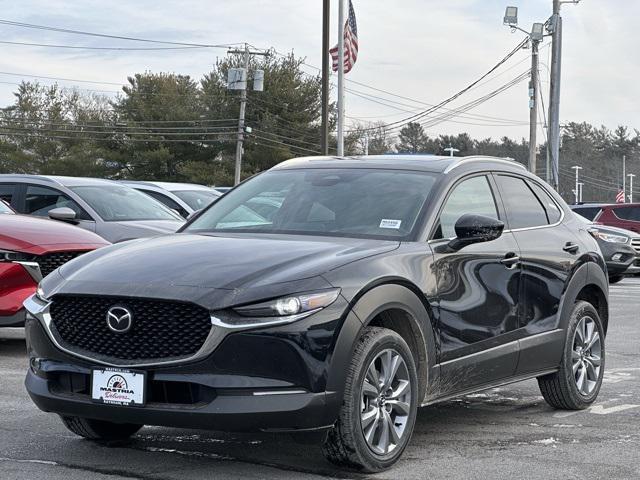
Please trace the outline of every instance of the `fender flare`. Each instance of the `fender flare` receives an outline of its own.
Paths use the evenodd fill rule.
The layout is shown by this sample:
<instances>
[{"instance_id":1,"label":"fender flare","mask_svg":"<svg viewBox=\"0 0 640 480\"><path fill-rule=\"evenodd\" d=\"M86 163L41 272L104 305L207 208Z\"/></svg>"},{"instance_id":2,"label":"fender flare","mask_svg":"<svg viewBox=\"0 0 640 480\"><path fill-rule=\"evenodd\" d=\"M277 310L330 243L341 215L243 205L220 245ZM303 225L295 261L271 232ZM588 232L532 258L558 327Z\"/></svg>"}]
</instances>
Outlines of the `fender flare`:
<instances>
[{"instance_id":1,"label":"fender flare","mask_svg":"<svg viewBox=\"0 0 640 480\"><path fill-rule=\"evenodd\" d=\"M598 290L605 300L605 304L600 306L600 314L605 325L605 332L608 321L608 281L606 275L598 265L592 262L581 265L571 278L567 286L559 309L560 313L558 323L558 327L566 331L572 309L581 292L588 287L594 287Z\"/></svg>"},{"instance_id":2,"label":"fender flare","mask_svg":"<svg viewBox=\"0 0 640 480\"><path fill-rule=\"evenodd\" d=\"M354 347L363 330L382 312L393 310L404 313L412 332L417 349L416 358L419 380L419 399L424 399L427 393L427 388L438 383L439 371L437 364L436 339L433 324L433 317L415 292L406 286L396 283L385 283L371 288L357 297L347 316L337 340L332 361L327 383L327 390L334 392L343 392L346 381L347 369Z\"/></svg>"}]
</instances>

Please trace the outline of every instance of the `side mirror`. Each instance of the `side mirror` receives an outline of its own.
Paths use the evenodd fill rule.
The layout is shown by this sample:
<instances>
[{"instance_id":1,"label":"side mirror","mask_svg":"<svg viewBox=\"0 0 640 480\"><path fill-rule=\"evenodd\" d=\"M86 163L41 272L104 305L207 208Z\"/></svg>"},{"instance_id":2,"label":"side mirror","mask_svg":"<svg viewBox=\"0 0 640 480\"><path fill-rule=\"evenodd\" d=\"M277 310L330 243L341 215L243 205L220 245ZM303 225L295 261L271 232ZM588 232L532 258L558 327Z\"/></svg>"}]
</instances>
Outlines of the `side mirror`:
<instances>
[{"instance_id":1,"label":"side mirror","mask_svg":"<svg viewBox=\"0 0 640 480\"><path fill-rule=\"evenodd\" d=\"M454 251L458 251L472 244L488 242L498 239L502 235L504 228L504 222L490 217L472 214L466 214L459 218L455 225L455 230L457 237L449 242L448 247Z\"/></svg>"},{"instance_id":2,"label":"side mirror","mask_svg":"<svg viewBox=\"0 0 640 480\"><path fill-rule=\"evenodd\" d=\"M48 215L50 219L56 220L73 223L76 223L76 212L68 207L58 207L60 208L55 208L49 211Z\"/></svg>"}]
</instances>

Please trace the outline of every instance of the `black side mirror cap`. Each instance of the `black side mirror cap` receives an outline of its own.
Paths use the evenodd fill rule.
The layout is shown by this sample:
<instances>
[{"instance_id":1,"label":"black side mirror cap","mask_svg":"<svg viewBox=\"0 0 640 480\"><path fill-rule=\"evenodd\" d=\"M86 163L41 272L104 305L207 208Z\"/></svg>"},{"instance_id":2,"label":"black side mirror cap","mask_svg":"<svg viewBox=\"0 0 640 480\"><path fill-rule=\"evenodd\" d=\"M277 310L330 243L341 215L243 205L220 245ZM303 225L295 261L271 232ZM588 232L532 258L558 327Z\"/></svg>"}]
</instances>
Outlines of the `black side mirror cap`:
<instances>
[{"instance_id":1,"label":"black side mirror cap","mask_svg":"<svg viewBox=\"0 0 640 480\"><path fill-rule=\"evenodd\" d=\"M457 237L449 242L448 247L453 251L458 251L472 244L489 242L500 238L504 230L505 224L500 220L487 216L472 214L466 214L459 218L455 225L455 230Z\"/></svg>"}]
</instances>

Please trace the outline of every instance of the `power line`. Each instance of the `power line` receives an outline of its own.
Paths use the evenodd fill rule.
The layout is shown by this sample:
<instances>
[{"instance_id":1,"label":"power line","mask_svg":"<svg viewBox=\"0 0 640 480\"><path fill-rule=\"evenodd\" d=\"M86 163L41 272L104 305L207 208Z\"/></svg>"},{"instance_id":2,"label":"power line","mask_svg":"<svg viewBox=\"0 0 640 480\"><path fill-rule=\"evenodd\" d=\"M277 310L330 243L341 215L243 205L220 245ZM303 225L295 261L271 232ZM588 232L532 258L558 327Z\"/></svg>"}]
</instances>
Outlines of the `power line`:
<instances>
[{"instance_id":1,"label":"power line","mask_svg":"<svg viewBox=\"0 0 640 480\"><path fill-rule=\"evenodd\" d=\"M82 83L97 84L110 85L123 86L123 84L121 83L102 81L87 80L67 78L55 77L39 75L25 74L24 73L6 72L0 71L0 75L17 76L22 77L37 78L41 78L50 80L54 80L74 82Z\"/></svg>"},{"instance_id":2,"label":"power line","mask_svg":"<svg viewBox=\"0 0 640 480\"><path fill-rule=\"evenodd\" d=\"M148 43L170 45L194 47L207 48L229 48L236 45L240 45L242 43L222 44L208 44L198 43L180 42L161 40L139 38L135 37L114 35L83 31L34 24L0 19L0 24L16 27L50 31L61 33L72 34L96 37L115 39Z\"/></svg>"},{"instance_id":3,"label":"power line","mask_svg":"<svg viewBox=\"0 0 640 480\"><path fill-rule=\"evenodd\" d=\"M408 123L414 122L423 118L458 98L478 84L494 72L505 63L527 43L529 39L524 39L511 51L501 60L488 71L466 87L446 99L438 104L428 109L421 113L413 115L404 119L386 124L385 127L387 128L406 125Z\"/></svg>"},{"instance_id":4,"label":"power line","mask_svg":"<svg viewBox=\"0 0 640 480\"><path fill-rule=\"evenodd\" d=\"M116 47L112 46L104 47L82 46L73 45L51 44L36 43L12 41L0 40L0 44L19 46L30 46L63 49L92 50L101 51L168 51L185 50L209 48L204 46L188 46L166 47Z\"/></svg>"}]
</instances>

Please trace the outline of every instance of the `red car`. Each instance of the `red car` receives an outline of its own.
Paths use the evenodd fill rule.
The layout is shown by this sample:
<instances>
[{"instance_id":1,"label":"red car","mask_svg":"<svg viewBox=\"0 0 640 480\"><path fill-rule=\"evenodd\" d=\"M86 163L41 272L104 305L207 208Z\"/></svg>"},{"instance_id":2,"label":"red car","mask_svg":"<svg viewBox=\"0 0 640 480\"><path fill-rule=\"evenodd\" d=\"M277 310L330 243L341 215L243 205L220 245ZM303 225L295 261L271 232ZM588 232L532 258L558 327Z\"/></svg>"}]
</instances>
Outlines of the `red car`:
<instances>
[{"instance_id":1,"label":"red car","mask_svg":"<svg viewBox=\"0 0 640 480\"><path fill-rule=\"evenodd\" d=\"M601 206L601 209L594 219L594 222L600 223L604 225L621 228L639 233L640 233L640 203L635 203L633 204L619 204L605 205Z\"/></svg>"},{"instance_id":2,"label":"red car","mask_svg":"<svg viewBox=\"0 0 640 480\"><path fill-rule=\"evenodd\" d=\"M25 314L22 302L36 291L38 281L68 261L84 253L110 244L97 235L74 226L50 220L18 215L0 200L0 327L8 327L23 326Z\"/></svg>"}]
</instances>

